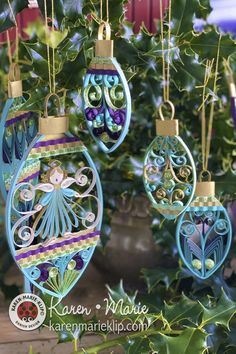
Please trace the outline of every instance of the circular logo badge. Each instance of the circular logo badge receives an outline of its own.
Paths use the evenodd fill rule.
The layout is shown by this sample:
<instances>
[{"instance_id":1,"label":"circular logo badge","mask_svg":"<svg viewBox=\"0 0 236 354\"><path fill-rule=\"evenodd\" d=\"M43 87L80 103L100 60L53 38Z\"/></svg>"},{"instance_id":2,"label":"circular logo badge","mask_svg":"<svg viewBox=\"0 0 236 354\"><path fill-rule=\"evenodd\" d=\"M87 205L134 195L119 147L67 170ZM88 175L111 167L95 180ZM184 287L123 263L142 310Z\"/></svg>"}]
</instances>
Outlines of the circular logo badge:
<instances>
[{"instance_id":1,"label":"circular logo badge","mask_svg":"<svg viewBox=\"0 0 236 354\"><path fill-rule=\"evenodd\" d=\"M24 293L14 298L9 307L9 316L12 323L18 328L25 331L31 331L36 329L40 327L43 323L46 317L46 308L45 304L42 299L38 296L34 294L28 293Z\"/></svg>"}]
</instances>

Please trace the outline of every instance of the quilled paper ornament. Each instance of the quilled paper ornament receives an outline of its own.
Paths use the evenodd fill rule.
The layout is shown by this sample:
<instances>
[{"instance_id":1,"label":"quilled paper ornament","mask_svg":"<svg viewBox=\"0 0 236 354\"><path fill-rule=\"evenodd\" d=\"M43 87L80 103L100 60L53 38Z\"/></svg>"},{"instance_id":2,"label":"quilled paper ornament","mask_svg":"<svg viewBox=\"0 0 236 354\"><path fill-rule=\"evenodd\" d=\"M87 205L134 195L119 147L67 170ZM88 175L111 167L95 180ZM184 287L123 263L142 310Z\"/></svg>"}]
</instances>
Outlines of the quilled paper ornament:
<instances>
[{"instance_id":1,"label":"quilled paper ornament","mask_svg":"<svg viewBox=\"0 0 236 354\"><path fill-rule=\"evenodd\" d=\"M169 101L167 101L172 111L172 115L170 120L165 120L162 111L163 105L161 105L159 111L161 120L156 120L156 137L147 149L144 161L144 185L148 196L154 208L167 219L174 219L186 209L193 198L196 182L196 174L195 165L191 154L188 148L179 135L178 120L174 119L175 110L173 104Z\"/></svg>"},{"instance_id":2,"label":"quilled paper ornament","mask_svg":"<svg viewBox=\"0 0 236 354\"><path fill-rule=\"evenodd\" d=\"M230 220L226 210L215 196L215 182L198 182L196 187L195 198L179 219L176 232L176 237L179 253L184 263L193 274L199 278L206 279L210 277L223 263L229 251L232 239L232 229Z\"/></svg>"},{"instance_id":3,"label":"quilled paper ornament","mask_svg":"<svg viewBox=\"0 0 236 354\"><path fill-rule=\"evenodd\" d=\"M117 61L113 56L113 40L111 40L111 29L109 23L104 22L99 26L98 39L96 42L95 55L85 76L83 90L83 108L86 121L89 131L98 145L104 152L109 153L113 152L123 141L128 131L131 115L131 98L129 88L124 74L120 66ZM105 30L105 39L102 38Z\"/></svg>"},{"instance_id":4,"label":"quilled paper ornament","mask_svg":"<svg viewBox=\"0 0 236 354\"><path fill-rule=\"evenodd\" d=\"M3 110L0 122L0 144L1 148L0 157L0 188L4 199L6 199L6 194L10 187L11 180L16 170L18 165L22 158L25 151L36 135L37 131L37 113L26 111L22 111L21 108L25 101L22 91L22 82L20 79L20 72L18 64L11 64L9 72L8 91L8 99L3 109ZM29 165L28 171L32 168Z\"/></svg>"},{"instance_id":5,"label":"quilled paper ornament","mask_svg":"<svg viewBox=\"0 0 236 354\"><path fill-rule=\"evenodd\" d=\"M39 133L26 151L13 180L8 194L6 212L6 220L7 236L12 254L19 268L34 286L43 292L55 297L61 298L67 295L79 279L88 265L98 241L99 240L103 206L101 184L96 168L87 150L80 139L67 133L69 125L68 117L63 114L56 116L48 116L47 109L48 99L53 95L59 100L59 96L51 94L46 97L45 114L39 121ZM40 166L38 180L24 181L25 164L33 164L36 160Z\"/></svg>"}]
</instances>

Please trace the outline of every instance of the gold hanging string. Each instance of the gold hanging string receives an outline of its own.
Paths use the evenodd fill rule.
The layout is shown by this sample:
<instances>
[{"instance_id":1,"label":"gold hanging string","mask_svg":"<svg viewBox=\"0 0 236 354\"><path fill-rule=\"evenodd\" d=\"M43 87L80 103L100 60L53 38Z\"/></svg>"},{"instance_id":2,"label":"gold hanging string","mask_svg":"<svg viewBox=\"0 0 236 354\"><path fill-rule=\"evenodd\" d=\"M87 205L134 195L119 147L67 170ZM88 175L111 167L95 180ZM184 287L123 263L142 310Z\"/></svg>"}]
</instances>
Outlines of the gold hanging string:
<instances>
[{"instance_id":1,"label":"gold hanging string","mask_svg":"<svg viewBox=\"0 0 236 354\"><path fill-rule=\"evenodd\" d=\"M53 92L54 94L56 90L55 75L55 49L53 45L52 52L52 65L53 69L52 80ZM54 13L54 0L51 0L52 14L52 31L54 34L54 22L55 18Z\"/></svg>"},{"instance_id":2,"label":"gold hanging string","mask_svg":"<svg viewBox=\"0 0 236 354\"><path fill-rule=\"evenodd\" d=\"M7 0L8 4L11 14L12 17L15 24L15 31L16 39L15 46L16 44L15 51L15 59L16 63L18 63L19 55L19 31L17 21L15 16L14 13L10 0ZM8 36L9 39L9 34L7 30ZM9 55L9 59L10 61L10 57ZM10 40L9 41L10 43ZM12 56L11 57L12 59Z\"/></svg>"},{"instance_id":3,"label":"gold hanging string","mask_svg":"<svg viewBox=\"0 0 236 354\"><path fill-rule=\"evenodd\" d=\"M45 35L47 50L47 54L48 70L49 88L50 92L52 92L52 87L51 74L50 57L50 49L49 44L47 39L48 33L48 22L47 5L47 0L44 0L44 4L45 20Z\"/></svg>"},{"instance_id":4,"label":"gold hanging string","mask_svg":"<svg viewBox=\"0 0 236 354\"><path fill-rule=\"evenodd\" d=\"M7 37L7 49L8 53L9 63L12 64L12 59L11 46L10 41L9 32L8 29L6 33Z\"/></svg>"},{"instance_id":5,"label":"gold hanging string","mask_svg":"<svg viewBox=\"0 0 236 354\"><path fill-rule=\"evenodd\" d=\"M165 102L166 100L166 80L165 66L165 62L164 49L165 51L164 44L164 32L163 15L163 4L162 0L160 0L160 15L161 33L161 39L162 57L162 72L163 90L163 98Z\"/></svg>"},{"instance_id":6,"label":"gold hanging string","mask_svg":"<svg viewBox=\"0 0 236 354\"><path fill-rule=\"evenodd\" d=\"M167 78L166 76L167 81L166 96L168 102L170 99L170 64L170 58L171 34L171 25L172 7L172 0L169 0L169 9L168 26L168 44L167 61Z\"/></svg>"},{"instance_id":7,"label":"gold hanging string","mask_svg":"<svg viewBox=\"0 0 236 354\"><path fill-rule=\"evenodd\" d=\"M207 174L209 181L211 178L211 174L208 169L208 165L211 145L214 114L215 102L214 97L212 98L210 106L210 110L208 124L208 129L206 129L206 102L209 96L209 94L206 95L206 89L207 85L212 73L215 60L210 61L207 61L206 66L202 98L202 103L199 109L201 112L201 116L202 136L201 134L202 142L202 170L200 174L200 181ZM216 95L217 89L217 84L219 65L220 50L221 38L220 34L218 43L217 52L216 62L214 75L213 94Z\"/></svg>"},{"instance_id":8,"label":"gold hanging string","mask_svg":"<svg viewBox=\"0 0 236 354\"><path fill-rule=\"evenodd\" d=\"M212 134L213 122L214 114L215 102L213 97L212 100L210 110L209 122L207 139L206 146L206 170L208 167L208 163L210 151ZM219 65L220 48L221 40L221 36L220 34L218 43L217 54L216 63L214 80L213 93L216 94L217 90L217 84Z\"/></svg>"},{"instance_id":9,"label":"gold hanging string","mask_svg":"<svg viewBox=\"0 0 236 354\"><path fill-rule=\"evenodd\" d=\"M102 23L103 19L103 0L100 0L100 20Z\"/></svg>"},{"instance_id":10,"label":"gold hanging string","mask_svg":"<svg viewBox=\"0 0 236 354\"><path fill-rule=\"evenodd\" d=\"M201 108L201 130L202 150L202 167L203 171L206 171L207 169L206 164L205 166L206 158L205 160L206 144L206 110L205 103L208 97L208 95L206 95L206 88L212 73L213 63L214 65L214 58L212 61L208 60L207 61L206 65L204 81L202 97L202 103L199 109L200 110Z\"/></svg>"},{"instance_id":11,"label":"gold hanging string","mask_svg":"<svg viewBox=\"0 0 236 354\"><path fill-rule=\"evenodd\" d=\"M17 64L19 60L19 30L17 26L15 27L16 31L16 41L15 56L15 60Z\"/></svg>"},{"instance_id":12,"label":"gold hanging string","mask_svg":"<svg viewBox=\"0 0 236 354\"><path fill-rule=\"evenodd\" d=\"M167 49L167 57L165 61L165 53L164 32L164 28L163 7L163 0L160 0L160 16L161 38L162 60L162 66L163 94L163 98L164 102L166 102L170 101L170 60L171 38L171 28L172 4L172 0L169 0L168 18L168 22Z\"/></svg>"},{"instance_id":13,"label":"gold hanging string","mask_svg":"<svg viewBox=\"0 0 236 354\"><path fill-rule=\"evenodd\" d=\"M109 22L109 0L106 0L106 21L103 18L103 0L100 0L100 19L101 23L105 21L106 22Z\"/></svg>"},{"instance_id":14,"label":"gold hanging string","mask_svg":"<svg viewBox=\"0 0 236 354\"><path fill-rule=\"evenodd\" d=\"M107 18L107 22L109 22L109 0L106 0L106 12Z\"/></svg>"}]
</instances>

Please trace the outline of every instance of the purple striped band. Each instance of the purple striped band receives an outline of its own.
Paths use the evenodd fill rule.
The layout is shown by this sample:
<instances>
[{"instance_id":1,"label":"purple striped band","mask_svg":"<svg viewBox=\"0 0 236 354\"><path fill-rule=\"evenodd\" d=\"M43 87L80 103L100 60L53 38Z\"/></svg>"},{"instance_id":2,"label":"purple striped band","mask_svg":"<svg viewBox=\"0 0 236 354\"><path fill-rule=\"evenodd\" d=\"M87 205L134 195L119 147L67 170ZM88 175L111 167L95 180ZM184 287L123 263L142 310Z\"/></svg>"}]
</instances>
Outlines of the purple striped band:
<instances>
[{"instance_id":1,"label":"purple striped band","mask_svg":"<svg viewBox=\"0 0 236 354\"><path fill-rule=\"evenodd\" d=\"M118 72L115 70L109 70L105 69L107 70L99 69L88 69L87 73L92 74L110 75L114 75L119 76Z\"/></svg>"},{"instance_id":2,"label":"purple striped band","mask_svg":"<svg viewBox=\"0 0 236 354\"><path fill-rule=\"evenodd\" d=\"M80 141L80 139L76 137L64 137L64 138L48 140L46 141L42 141L35 144L33 148L44 147L44 146L55 145L60 144Z\"/></svg>"},{"instance_id":3,"label":"purple striped band","mask_svg":"<svg viewBox=\"0 0 236 354\"><path fill-rule=\"evenodd\" d=\"M18 261L21 259L27 258L27 257L45 252L51 250L61 247L65 245L68 245L79 242L79 241L84 240L95 237L96 236L100 234L100 233L101 232L97 231L95 232L77 237L67 240L65 239L64 241L54 244L47 246L43 246L37 249L26 252L16 256L16 260Z\"/></svg>"},{"instance_id":4,"label":"purple striped band","mask_svg":"<svg viewBox=\"0 0 236 354\"><path fill-rule=\"evenodd\" d=\"M11 125L24 119L26 119L30 117L31 113L32 112L27 112L25 113L20 115L14 118L7 120L5 124L5 127L7 127Z\"/></svg>"},{"instance_id":5,"label":"purple striped band","mask_svg":"<svg viewBox=\"0 0 236 354\"><path fill-rule=\"evenodd\" d=\"M40 175L40 171L38 171L33 174L27 177L20 182L22 183L23 182L27 182L39 176Z\"/></svg>"}]
</instances>

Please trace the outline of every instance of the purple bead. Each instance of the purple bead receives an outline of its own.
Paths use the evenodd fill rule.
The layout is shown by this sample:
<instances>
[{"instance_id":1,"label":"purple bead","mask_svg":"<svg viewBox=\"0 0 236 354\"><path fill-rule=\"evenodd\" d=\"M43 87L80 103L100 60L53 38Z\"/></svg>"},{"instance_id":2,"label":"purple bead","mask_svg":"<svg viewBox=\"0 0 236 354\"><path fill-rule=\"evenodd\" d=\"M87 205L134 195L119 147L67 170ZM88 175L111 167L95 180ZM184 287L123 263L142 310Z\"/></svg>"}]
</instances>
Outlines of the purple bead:
<instances>
[{"instance_id":1,"label":"purple bead","mask_svg":"<svg viewBox=\"0 0 236 354\"><path fill-rule=\"evenodd\" d=\"M86 117L89 121L93 121L97 116L98 115L101 113L102 113L103 109L102 107L98 108L91 108L87 107L85 111Z\"/></svg>"},{"instance_id":2,"label":"purple bead","mask_svg":"<svg viewBox=\"0 0 236 354\"><path fill-rule=\"evenodd\" d=\"M108 108L110 116L112 117L114 122L118 125L124 125L125 122L126 112L124 109L119 109L115 111L113 111L110 107Z\"/></svg>"},{"instance_id":3,"label":"purple bead","mask_svg":"<svg viewBox=\"0 0 236 354\"><path fill-rule=\"evenodd\" d=\"M43 282L47 281L48 277L49 277L49 273L48 270L44 269L41 271L41 274L39 280Z\"/></svg>"},{"instance_id":4,"label":"purple bead","mask_svg":"<svg viewBox=\"0 0 236 354\"><path fill-rule=\"evenodd\" d=\"M80 255L77 255L72 258L76 261L76 265L75 269L77 270L81 270L83 268L84 264L84 262Z\"/></svg>"},{"instance_id":5,"label":"purple bead","mask_svg":"<svg viewBox=\"0 0 236 354\"><path fill-rule=\"evenodd\" d=\"M41 272L40 275L39 281L45 282L45 280L46 282L49 276L49 273L48 268L52 266L52 265L48 263L44 263L37 266L37 267L40 271Z\"/></svg>"}]
</instances>

